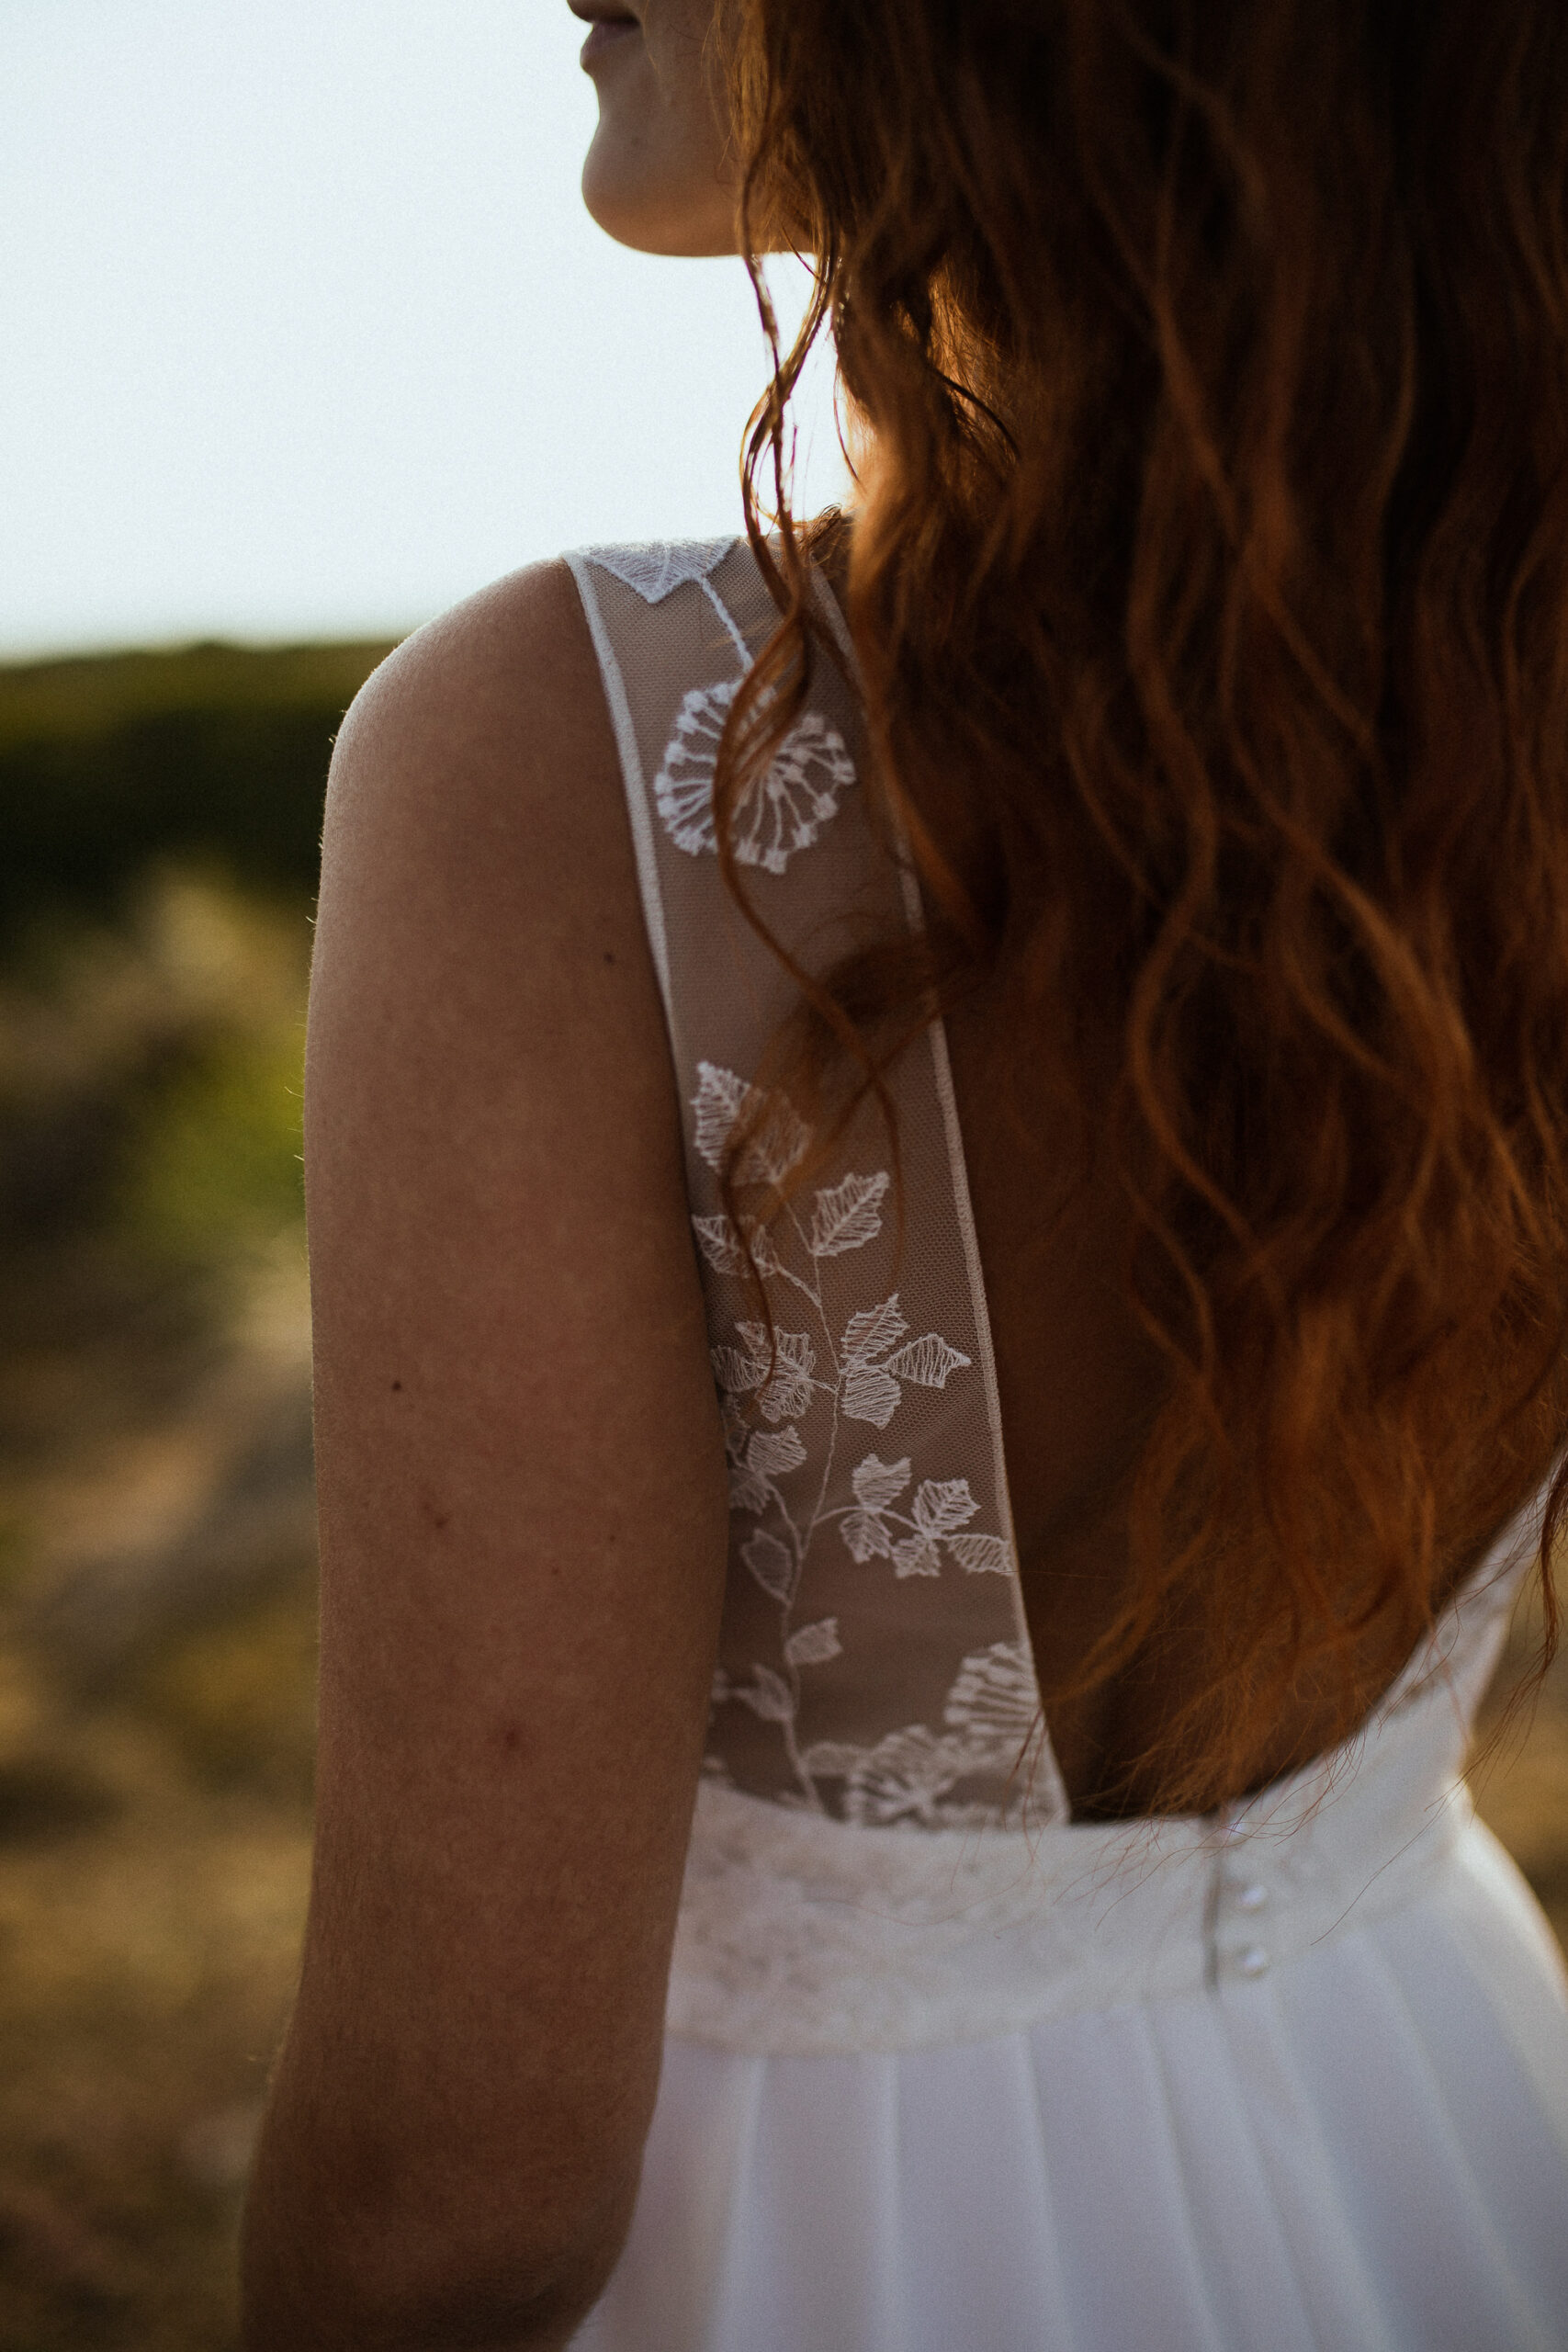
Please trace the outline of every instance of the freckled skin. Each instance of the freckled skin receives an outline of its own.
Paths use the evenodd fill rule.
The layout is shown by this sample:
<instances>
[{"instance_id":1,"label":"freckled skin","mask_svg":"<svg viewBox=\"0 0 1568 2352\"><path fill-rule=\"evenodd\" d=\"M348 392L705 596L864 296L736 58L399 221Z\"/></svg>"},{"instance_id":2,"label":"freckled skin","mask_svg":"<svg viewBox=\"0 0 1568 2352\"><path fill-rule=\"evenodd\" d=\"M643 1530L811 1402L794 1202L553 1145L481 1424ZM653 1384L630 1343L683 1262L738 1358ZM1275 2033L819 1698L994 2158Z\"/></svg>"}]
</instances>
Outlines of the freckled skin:
<instances>
[{"instance_id":1,"label":"freckled skin","mask_svg":"<svg viewBox=\"0 0 1568 2352\"><path fill-rule=\"evenodd\" d=\"M728 1487L659 983L649 948L614 739L591 637L570 572L548 564L501 583L404 645L355 705L334 752L312 988L305 1126L313 1291L322 1606L316 1870L297 2002L248 2191L243 2341L250 2352L488 2342L553 2352L569 2343L610 2272L630 2214L659 2078L668 1969L722 1608L728 1544ZM379 1370L392 1355L419 1364L417 1381Z\"/></svg>"}]
</instances>

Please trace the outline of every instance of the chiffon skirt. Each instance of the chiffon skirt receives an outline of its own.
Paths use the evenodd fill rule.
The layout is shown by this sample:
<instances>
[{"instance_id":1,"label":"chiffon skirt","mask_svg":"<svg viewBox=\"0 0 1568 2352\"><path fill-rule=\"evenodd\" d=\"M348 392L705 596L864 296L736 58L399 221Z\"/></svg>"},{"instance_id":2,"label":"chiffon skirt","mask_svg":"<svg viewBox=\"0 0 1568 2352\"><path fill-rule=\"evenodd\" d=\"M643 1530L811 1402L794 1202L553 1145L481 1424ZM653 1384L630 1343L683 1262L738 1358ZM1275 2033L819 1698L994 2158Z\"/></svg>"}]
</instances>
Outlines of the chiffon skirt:
<instances>
[{"instance_id":1,"label":"chiffon skirt","mask_svg":"<svg viewBox=\"0 0 1568 2352\"><path fill-rule=\"evenodd\" d=\"M1555 2352L1568 2346L1568 1992L1556 1946L1518 1872L1469 1810L1439 1857L1391 1908L1276 1958L1244 1944L1233 1964L1196 1987L1074 2007L1004 2033L923 2046L807 2053L728 2049L671 2035L631 2236L605 2295L576 2339L579 2352Z\"/></svg>"}]
</instances>

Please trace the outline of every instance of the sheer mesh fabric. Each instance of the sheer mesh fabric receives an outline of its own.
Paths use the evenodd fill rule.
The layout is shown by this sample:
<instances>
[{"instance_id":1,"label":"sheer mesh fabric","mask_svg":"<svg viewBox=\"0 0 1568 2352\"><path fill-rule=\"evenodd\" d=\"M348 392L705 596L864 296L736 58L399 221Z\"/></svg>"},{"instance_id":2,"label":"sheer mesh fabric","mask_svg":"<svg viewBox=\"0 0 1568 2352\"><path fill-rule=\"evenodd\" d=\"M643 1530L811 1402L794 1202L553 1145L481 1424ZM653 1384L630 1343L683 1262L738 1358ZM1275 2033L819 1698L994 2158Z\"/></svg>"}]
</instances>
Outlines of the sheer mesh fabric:
<instances>
[{"instance_id":1,"label":"sheer mesh fabric","mask_svg":"<svg viewBox=\"0 0 1568 2352\"><path fill-rule=\"evenodd\" d=\"M778 1337L774 1366L717 1185L723 1148L770 1038L795 1001L795 984L733 904L719 874L710 794L724 714L776 616L747 545L720 543L599 550L573 560L617 725L647 913L683 1106L690 1197L731 1466L730 1566L706 1765L711 1777L749 1794L860 1826L975 1828L1050 1823L1065 1816L1060 1780L1047 1748L1017 1577L988 1331L941 1026L906 1051L893 1074L907 1209L899 1250L886 1128L868 1105L809 1187L755 1240ZM854 942L919 921L919 894L871 830L861 779L863 732L852 694L829 662L818 662L808 704L764 781L739 810L736 842L759 913L806 967L824 972ZM807 1136L793 1104L776 1095L752 1147L755 1170L781 1176L799 1158Z\"/></svg>"},{"instance_id":2,"label":"sheer mesh fabric","mask_svg":"<svg viewBox=\"0 0 1568 2352\"><path fill-rule=\"evenodd\" d=\"M1066 1822L1067 1803L1048 1742L1019 1584L988 1324L943 1030L935 1023L892 1071L907 1206L901 1249L897 1238L886 1132L874 1106L862 1110L813 1185L753 1241L778 1335L773 1363L717 1183L724 1148L768 1042L795 1001L795 982L737 909L720 876L712 806L713 770L725 714L776 616L748 544L724 540L590 549L569 558L588 616L617 735L649 940L663 997L682 1111L689 1196L731 1470L731 1556L705 1771L720 1787L865 1828L1041 1829ZM738 812L737 848L758 912L804 967L825 973L853 944L921 922L918 885L873 831L861 779L864 731L852 687L831 663L818 662L807 707L768 775ZM1531 1510L1520 1515L1365 1728L1382 1723L1435 1673L1450 1691L1517 1584ZM775 1092L751 1144L752 1174L784 1174L807 1141L795 1105ZM818 579L819 604L853 674L852 650L830 590Z\"/></svg>"}]
</instances>

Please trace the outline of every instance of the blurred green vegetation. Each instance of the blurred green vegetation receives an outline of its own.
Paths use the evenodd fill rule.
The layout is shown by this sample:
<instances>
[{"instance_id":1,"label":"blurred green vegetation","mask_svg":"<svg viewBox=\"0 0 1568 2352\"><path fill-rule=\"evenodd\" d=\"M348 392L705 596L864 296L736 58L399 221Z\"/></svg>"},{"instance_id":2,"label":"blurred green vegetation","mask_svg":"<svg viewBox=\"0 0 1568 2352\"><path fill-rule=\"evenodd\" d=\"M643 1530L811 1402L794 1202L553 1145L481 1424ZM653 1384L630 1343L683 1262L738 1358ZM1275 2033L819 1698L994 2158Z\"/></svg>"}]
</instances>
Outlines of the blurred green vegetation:
<instances>
[{"instance_id":1,"label":"blurred green vegetation","mask_svg":"<svg viewBox=\"0 0 1568 2352\"><path fill-rule=\"evenodd\" d=\"M355 644L256 650L210 644L174 652L136 653L0 668L0 953L62 916L113 914L150 861L160 858L218 867L249 886L309 896L314 888L323 791L332 737L350 699L389 646Z\"/></svg>"},{"instance_id":2,"label":"blurred green vegetation","mask_svg":"<svg viewBox=\"0 0 1568 2352\"><path fill-rule=\"evenodd\" d=\"M316 1646L308 1335L299 1131L310 922L326 768L341 714L385 646L341 646L255 654L220 646L0 670L0 2342L11 2352L225 2352L234 2339L233 2231L252 2134L293 1978L309 1866Z\"/></svg>"},{"instance_id":3,"label":"blurred green vegetation","mask_svg":"<svg viewBox=\"0 0 1568 2352\"><path fill-rule=\"evenodd\" d=\"M302 1211L299 1139L299 1064L293 1036L225 1038L145 1093L128 1133L121 1211L127 1227L151 1250L200 1263L220 1259L244 1240L262 1240Z\"/></svg>"}]
</instances>

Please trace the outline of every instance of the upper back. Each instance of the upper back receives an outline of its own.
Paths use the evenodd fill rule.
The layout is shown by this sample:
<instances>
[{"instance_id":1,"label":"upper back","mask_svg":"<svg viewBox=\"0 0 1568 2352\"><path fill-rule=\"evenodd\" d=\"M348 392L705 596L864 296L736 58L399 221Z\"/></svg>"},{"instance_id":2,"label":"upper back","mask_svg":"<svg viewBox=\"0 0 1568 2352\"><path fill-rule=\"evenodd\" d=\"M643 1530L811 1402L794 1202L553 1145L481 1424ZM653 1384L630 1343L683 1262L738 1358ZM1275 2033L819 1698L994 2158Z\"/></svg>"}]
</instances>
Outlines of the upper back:
<instances>
[{"instance_id":1,"label":"upper back","mask_svg":"<svg viewBox=\"0 0 1568 2352\"><path fill-rule=\"evenodd\" d=\"M719 875L710 792L723 718L775 612L745 543L596 550L573 560L615 720L643 896L683 1104L688 1182L731 1464L730 1566L708 1765L741 1789L861 1822L984 1823L1145 1809L1136 1765L1204 1668L1168 1626L1157 1647L1086 1692L1066 1688L1121 1604L1128 1571L1127 1508L1133 1474L1162 1388L1160 1363L1123 1295L1126 1211L1120 1190L1018 1116L1017 1021L1004 976L907 1048L890 1072L905 1217L899 1245L889 1134L867 1102L804 1192L752 1239L776 1332L777 1361L717 1189L724 1146L769 1043L798 995L789 971L737 909ZM917 885L867 821L860 711L847 679L819 662L805 711L768 776L737 808L736 848L754 911L793 957L822 973L852 945L922 921ZM1303 1690L1237 1787L1214 1789L1216 1804L1306 1761L1355 1728L1316 1693ZM780 1095L761 1129L752 1175L786 1175L807 1141L794 1105ZM822 616L843 631L824 582Z\"/></svg>"}]
</instances>

